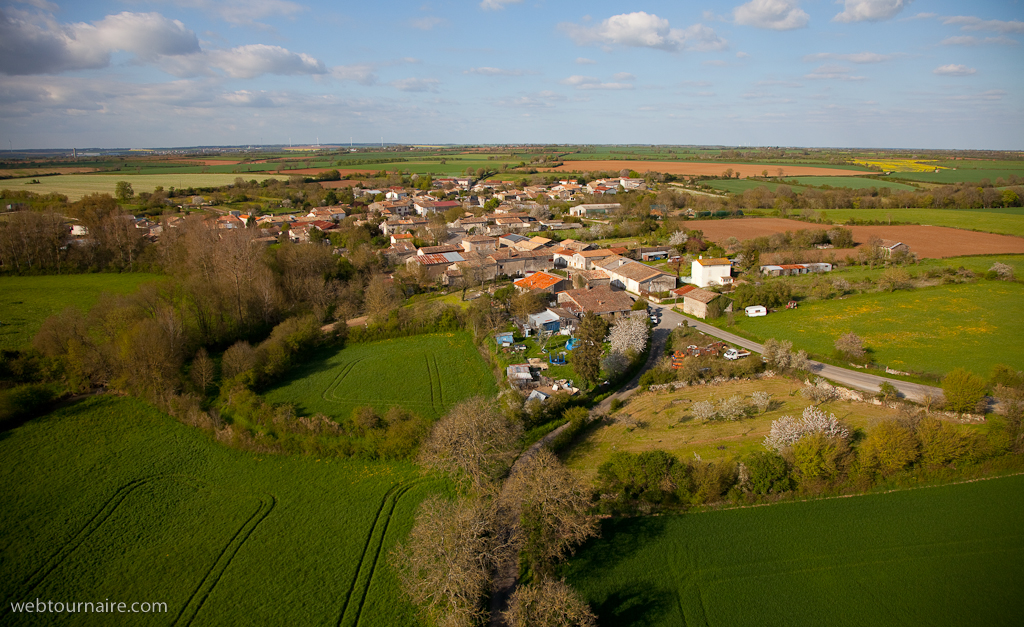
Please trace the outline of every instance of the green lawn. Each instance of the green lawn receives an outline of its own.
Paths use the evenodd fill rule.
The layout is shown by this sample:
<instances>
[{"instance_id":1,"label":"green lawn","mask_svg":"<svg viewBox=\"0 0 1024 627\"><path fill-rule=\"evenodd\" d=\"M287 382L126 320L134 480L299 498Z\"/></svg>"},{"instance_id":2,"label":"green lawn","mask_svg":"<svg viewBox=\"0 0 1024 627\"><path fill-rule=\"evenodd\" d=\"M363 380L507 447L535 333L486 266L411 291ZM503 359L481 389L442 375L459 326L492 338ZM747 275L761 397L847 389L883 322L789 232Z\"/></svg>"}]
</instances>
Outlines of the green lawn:
<instances>
[{"instance_id":1,"label":"green lawn","mask_svg":"<svg viewBox=\"0 0 1024 627\"><path fill-rule=\"evenodd\" d=\"M385 562L391 546L408 532L417 502L444 484L422 477L412 464L262 455L226 448L135 399L95 396L0 435L0 496L5 504L0 513L0 585L5 603L35 600L165 602L169 612L130 623L218 625L415 625L413 609L400 595L395 576ZM106 625L126 623L104 614L53 615L5 613L4 625Z\"/></svg>"},{"instance_id":2,"label":"green lawn","mask_svg":"<svg viewBox=\"0 0 1024 627\"><path fill-rule=\"evenodd\" d=\"M844 223L851 219L903 222L959 228L1024 237L1024 209L1020 208L999 209L990 211L980 210L929 209L923 208L891 208L889 209L834 209L821 212L822 217L837 223Z\"/></svg>"},{"instance_id":3,"label":"green lawn","mask_svg":"<svg viewBox=\"0 0 1024 627\"><path fill-rule=\"evenodd\" d=\"M896 369L941 374L961 366L987 377L994 365L1001 363L1024 369L1024 284L998 281L983 281L977 283L941 286L889 293L873 293L853 295L841 300L803 302L798 309L781 311L764 317L750 318L741 315L735 316L736 328L760 339L773 338L792 341L795 347L823 355L832 355L836 338L850 331L857 333L872 352L876 362Z\"/></svg>"},{"instance_id":4,"label":"green lawn","mask_svg":"<svg viewBox=\"0 0 1024 627\"><path fill-rule=\"evenodd\" d=\"M0 276L0 349L12 350L21 348L29 344L46 318L57 313L71 305L86 311L96 303L101 293L106 292L125 294L132 292L145 282L159 279L160 275L141 273L126 273L122 274L89 274L33 276Z\"/></svg>"},{"instance_id":5,"label":"green lawn","mask_svg":"<svg viewBox=\"0 0 1024 627\"><path fill-rule=\"evenodd\" d=\"M603 626L704 626L713 627L921 625L1009 627L1024 624L1024 530L1024 476L1015 476L945 487L676 516L606 520L599 540L592 541L562 570L567 580L587 598Z\"/></svg>"},{"instance_id":6,"label":"green lawn","mask_svg":"<svg viewBox=\"0 0 1024 627\"><path fill-rule=\"evenodd\" d=\"M438 418L457 402L473 396L494 396L497 390L492 374L467 333L456 333L423 335L363 344L353 344L341 350L322 353L294 370L288 380L267 392L268 401L294 403L300 414L307 415L319 412L337 419L347 419L355 407L369 405L381 411L393 406L400 406L426 418Z\"/></svg>"}]
</instances>

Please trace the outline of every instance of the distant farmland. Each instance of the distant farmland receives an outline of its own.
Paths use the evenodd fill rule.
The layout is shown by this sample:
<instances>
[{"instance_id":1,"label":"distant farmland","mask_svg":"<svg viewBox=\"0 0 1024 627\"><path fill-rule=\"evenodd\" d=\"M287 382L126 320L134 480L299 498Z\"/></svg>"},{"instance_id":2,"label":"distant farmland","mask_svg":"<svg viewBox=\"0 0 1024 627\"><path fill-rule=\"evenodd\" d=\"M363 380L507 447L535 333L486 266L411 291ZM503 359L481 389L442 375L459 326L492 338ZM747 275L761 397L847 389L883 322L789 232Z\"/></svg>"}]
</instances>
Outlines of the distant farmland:
<instances>
[{"instance_id":1,"label":"distant farmland","mask_svg":"<svg viewBox=\"0 0 1024 627\"><path fill-rule=\"evenodd\" d=\"M27 191L43 194L53 192L67 195L72 202L93 193L115 194L116 183L122 180L129 181L136 193L154 191L156 187L183 189L190 187L216 187L233 184L237 177L241 177L248 181L253 179L260 181L270 178L287 178L287 173L281 175L263 172L246 172L227 174L192 174L188 173L176 174L134 174L127 172L107 174L81 174L39 177L38 184L31 183L32 178L0 180L0 189Z\"/></svg>"},{"instance_id":2,"label":"distant farmland","mask_svg":"<svg viewBox=\"0 0 1024 627\"><path fill-rule=\"evenodd\" d=\"M1024 477L1016 476L943 487L677 516L607 520L600 539L591 542L562 570L567 580L587 598L603 626L658 626L703 625L708 627L862 625L1018 626L1024 623L1024 605L1019 594L1024 588L1024 491Z\"/></svg>"},{"instance_id":3,"label":"distant farmland","mask_svg":"<svg viewBox=\"0 0 1024 627\"><path fill-rule=\"evenodd\" d=\"M626 161L611 160L603 161L578 161L564 160L563 165L551 170L557 172L586 171L618 171L623 169L634 170L641 174L649 171L680 175L702 175L719 176L729 168L742 177L762 176L764 170L768 170L769 176L775 176L781 168L784 177L817 175L826 176L855 176L869 173L867 169L849 169L835 168L828 166L816 167L808 165L777 165L750 163L708 163L690 162Z\"/></svg>"},{"instance_id":4,"label":"distant farmland","mask_svg":"<svg viewBox=\"0 0 1024 627\"><path fill-rule=\"evenodd\" d=\"M355 407L368 405L382 411L392 406L400 406L426 418L437 419L453 405L466 398L478 395L493 396L497 391L492 375L467 333L423 335L364 344L355 344L338 351L309 360L294 370L289 381L269 391L266 395L270 401L294 403L301 414L323 413L339 420L347 419Z\"/></svg>"}]
</instances>

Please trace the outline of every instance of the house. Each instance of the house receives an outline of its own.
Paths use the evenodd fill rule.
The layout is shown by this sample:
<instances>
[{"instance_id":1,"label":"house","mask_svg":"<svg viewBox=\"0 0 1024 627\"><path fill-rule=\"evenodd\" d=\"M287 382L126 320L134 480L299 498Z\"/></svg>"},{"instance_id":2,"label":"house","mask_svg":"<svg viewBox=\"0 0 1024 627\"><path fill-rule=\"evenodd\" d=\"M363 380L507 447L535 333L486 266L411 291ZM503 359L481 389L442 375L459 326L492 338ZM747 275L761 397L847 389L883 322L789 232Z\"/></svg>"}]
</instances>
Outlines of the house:
<instances>
[{"instance_id":1,"label":"house","mask_svg":"<svg viewBox=\"0 0 1024 627\"><path fill-rule=\"evenodd\" d=\"M707 318L709 313L708 309L708 305L721 295L698 288L696 288L683 295L683 312L703 319ZM731 302L726 310L727 311L731 310Z\"/></svg>"},{"instance_id":2,"label":"house","mask_svg":"<svg viewBox=\"0 0 1024 627\"><path fill-rule=\"evenodd\" d=\"M593 270L576 270L571 272L573 284L576 284L579 277L582 280L586 287L611 286L611 279L608 273L601 269L595 269Z\"/></svg>"},{"instance_id":3,"label":"house","mask_svg":"<svg viewBox=\"0 0 1024 627\"><path fill-rule=\"evenodd\" d=\"M422 267L430 278L435 279L439 278L448 268L454 264L465 261L463 257L457 252L445 252L447 253L424 254L419 254L411 256L406 260L406 265L410 270L414 269L418 266Z\"/></svg>"},{"instance_id":4,"label":"house","mask_svg":"<svg viewBox=\"0 0 1024 627\"><path fill-rule=\"evenodd\" d=\"M584 217L604 216L619 209L622 205L619 203L592 203L588 204L581 204L570 208L569 213L571 216Z\"/></svg>"},{"instance_id":5,"label":"house","mask_svg":"<svg viewBox=\"0 0 1024 627\"><path fill-rule=\"evenodd\" d=\"M601 287L569 290L557 293L558 302L560 306L576 315L587 313L615 317L626 315L632 310L633 300L626 292L612 289L609 285Z\"/></svg>"},{"instance_id":6,"label":"house","mask_svg":"<svg viewBox=\"0 0 1024 627\"><path fill-rule=\"evenodd\" d=\"M462 238L462 247L465 252L484 251L492 251L498 249L498 239L480 235L475 235Z\"/></svg>"},{"instance_id":7,"label":"house","mask_svg":"<svg viewBox=\"0 0 1024 627\"><path fill-rule=\"evenodd\" d=\"M570 285L568 279L563 277L545 272L536 272L528 276L514 282L515 287L522 292L531 292L535 291L553 294L568 289Z\"/></svg>"},{"instance_id":8,"label":"house","mask_svg":"<svg viewBox=\"0 0 1024 627\"><path fill-rule=\"evenodd\" d=\"M548 310L528 315L528 325L539 333L545 331L555 333L560 330L560 319L558 315Z\"/></svg>"},{"instance_id":9,"label":"house","mask_svg":"<svg viewBox=\"0 0 1024 627\"><path fill-rule=\"evenodd\" d=\"M691 265L691 282L699 287L707 287L713 285L726 285L732 283L731 274L731 262L726 258L705 258L701 257L693 261Z\"/></svg>"},{"instance_id":10,"label":"house","mask_svg":"<svg viewBox=\"0 0 1024 627\"><path fill-rule=\"evenodd\" d=\"M568 258L568 264L569 268L586 270L593 269L602 262L616 255L608 249L599 249L597 250L589 250L577 252Z\"/></svg>"},{"instance_id":11,"label":"house","mask_svg":"<svg viewBox=\"0 0 1024 627\"><path fill-rule=\"evenodd\" d=\"M413 234L403 233L395 233L390 236L390 240L393 245L401 241L412 242L414 238Z\"/></svg>"},{"instance_id":12,"label":"house","mask_svg":"<svg viewBox=\"0 0 1024 627\"><path fill-rule=\"evenodd\" d=\"M615 257L602 262L598 267L609 276L611 285L638 295L644 292L664 292L676 287L676 277L638 262L622 257Z\"/></svg>"},{"instance_id":13,"label":"house","mask_svg":"<svg viewBox=\"0 0 1024 627\"><path fill-rule=\"evenodd\" d=\"M895 253L910 253L910 246L895 240L882 239L880 246L885 252L884 254L891 257Z\"/></svg>"}]
</instances>

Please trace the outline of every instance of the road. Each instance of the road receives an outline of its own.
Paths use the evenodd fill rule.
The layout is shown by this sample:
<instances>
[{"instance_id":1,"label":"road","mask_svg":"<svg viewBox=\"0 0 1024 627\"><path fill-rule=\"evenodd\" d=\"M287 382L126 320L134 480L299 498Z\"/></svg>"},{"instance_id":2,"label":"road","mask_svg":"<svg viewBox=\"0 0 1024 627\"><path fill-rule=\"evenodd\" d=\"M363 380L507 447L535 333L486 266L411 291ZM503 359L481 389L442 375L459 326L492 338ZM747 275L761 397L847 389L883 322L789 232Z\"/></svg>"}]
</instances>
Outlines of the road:
<instances>
[{"instance_id":1,"label":"road","mask_svg":"<svg viewBox=\"0 0 1024 627\"><path fill-rule=\"evenodd\" d=\"M928 397L943 399L943 394L940 388L882 377L864 372L842 368L810 360L810 370L818 375L851 388L877 394L882 383L891 383L903 397L920 403ZM704 333L741 347L752 352L763 353L764 346L695 319L684 316L675 311L669 306L664 306L659 309L662 314L658 329L666 328L670 331L684 320Z\"/></svg>"}]
</instances>

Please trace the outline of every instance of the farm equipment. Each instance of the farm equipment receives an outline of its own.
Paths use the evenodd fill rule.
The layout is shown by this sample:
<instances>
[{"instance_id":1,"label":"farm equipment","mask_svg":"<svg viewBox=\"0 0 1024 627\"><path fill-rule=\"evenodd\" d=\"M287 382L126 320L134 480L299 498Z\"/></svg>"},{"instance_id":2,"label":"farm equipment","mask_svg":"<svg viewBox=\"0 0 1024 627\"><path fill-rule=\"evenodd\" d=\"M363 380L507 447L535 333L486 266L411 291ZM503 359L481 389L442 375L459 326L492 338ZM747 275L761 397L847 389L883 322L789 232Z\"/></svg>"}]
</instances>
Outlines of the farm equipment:
<instances>
[{"instance_id":1,"label":"farm equipment","mask_svg":"<svg viewBox=\"0 0 1024 627\"><path fill-rule=\"evenodd\" d=\"M793 300L792 300L787 303L786 308L787 309L796 309L798 306L798 302Z\"/></svg>"}]
</instances>

